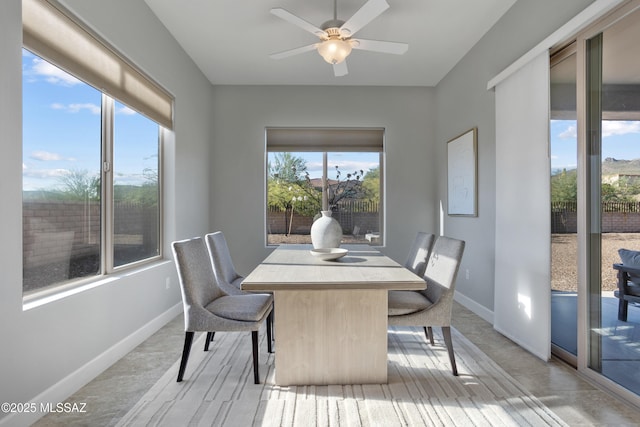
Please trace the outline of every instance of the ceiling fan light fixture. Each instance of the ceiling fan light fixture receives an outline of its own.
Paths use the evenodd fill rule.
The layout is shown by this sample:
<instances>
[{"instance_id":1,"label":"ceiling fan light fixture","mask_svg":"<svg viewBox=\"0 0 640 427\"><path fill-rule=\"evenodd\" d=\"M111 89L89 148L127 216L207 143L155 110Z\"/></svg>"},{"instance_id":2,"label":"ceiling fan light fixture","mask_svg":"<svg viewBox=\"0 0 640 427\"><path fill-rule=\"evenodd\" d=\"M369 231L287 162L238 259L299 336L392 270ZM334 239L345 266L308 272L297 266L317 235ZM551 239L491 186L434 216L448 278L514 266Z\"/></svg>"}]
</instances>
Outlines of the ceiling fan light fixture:
<instances>
[{"instance_id":1,"label":"ceiling fan light fixture","mask_svg":"<svg viewBox=\"0 0 640 427\"><path fill-rule=\"evenodd\" d=\"M343 40L338 37L330 37L330 38L318 44L317 48L318 52L323 58L327 62L333 65L343 62L352 51L352 46L350 42Z\"/></svg>"}]
</instances>

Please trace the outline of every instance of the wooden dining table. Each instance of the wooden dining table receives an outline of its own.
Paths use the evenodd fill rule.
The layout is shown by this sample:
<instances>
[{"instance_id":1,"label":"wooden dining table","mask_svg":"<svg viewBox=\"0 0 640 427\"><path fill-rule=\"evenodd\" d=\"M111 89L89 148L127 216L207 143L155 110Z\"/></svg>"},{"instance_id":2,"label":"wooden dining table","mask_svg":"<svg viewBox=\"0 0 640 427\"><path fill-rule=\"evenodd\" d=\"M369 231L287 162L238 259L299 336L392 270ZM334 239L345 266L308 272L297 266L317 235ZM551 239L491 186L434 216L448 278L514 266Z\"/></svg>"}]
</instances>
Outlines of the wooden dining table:
<instances>
[{"instance_id":1,"label":"wooden dining table","mask_svg":"<svg viewBox=\"0 0 640 427\"><path fill-rule=\"evenodd\" d=\"M275 383L282 386L296 385L361 384L387 382L387 308L389 290L418 290L426 288L424 280L369 245L345 245L347 255L337 260L325 261L311 255L311 245L281 245L276 249L246 277L242 284L242 290L274 292L275 357Z\"/></svg>"}]
</instances>

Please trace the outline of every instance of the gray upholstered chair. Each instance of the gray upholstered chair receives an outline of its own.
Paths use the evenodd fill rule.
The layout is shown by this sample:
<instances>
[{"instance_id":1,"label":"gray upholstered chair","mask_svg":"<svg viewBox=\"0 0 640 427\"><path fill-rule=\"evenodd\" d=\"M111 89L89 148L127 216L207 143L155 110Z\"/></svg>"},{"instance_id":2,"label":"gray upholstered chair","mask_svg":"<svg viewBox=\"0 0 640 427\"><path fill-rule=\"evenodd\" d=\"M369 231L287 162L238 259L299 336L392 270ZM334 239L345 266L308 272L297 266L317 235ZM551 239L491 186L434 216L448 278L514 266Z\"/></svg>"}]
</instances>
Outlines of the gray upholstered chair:
<instances>
[{"instance_id":1,"label":"gray upholstered chair","mask_svg":"<svg viewBox=\"0 0 640 427\"><path fill-rule=\"evenodd\" d=\"M247 294L241 288L241 284L245 277L238 274L233 263L226 240L222 232L218 231L206 235L205 238L214 273L216 277L218 285L229 295L238 295Z\"/></svg>"},{"instance_id":2,"label":"gray upholstered chair","mask_svg":"<svg viewBox=\"0 0 640 427\"><path fill-rule=\"evenodd\" d=\"M433 244L435 240L435 236L432 234L424 232L418 232L411 247L404 266L419 276L423 275L425 270L427 261L431 251Z\"/></svg>"},{"instance_id":3,"label":"gray upholstered chair","mask_svg":"<svg viewBox=\"0 0 640 427\"><path fill-rule=\"evenodd\" d=\"M229 295L241 295L251 293L241 290L241 285L244 278L236 270L231 257L228 245L223 233L220 231L205 235L205 239L213 269L218 284L223 291ZM273 322L270 322L270 330L272 339L274 335L273 326Z\"/></svg>"},{"instance_id":4,"label":"gray upholstered chair","mask_svg":"<svg viewBox=\"0 0 640 427\"><path fill-rule=\"evenodd\" d=\"M273 295L264 294L228 295L218 286L203 239L199 237L171 243L182 293L185 324L185 341L177 381L182 382L195 332L207 332L204 351L207 351L214 334L219 331L252 331L254 382L259 384L258 355L258 331L265 319L267 320L267 340L268 350L271 354L271 332L270 324L272 317Z\"/></svg>"},{"instance_id":5,"label":"gray upholstered chair","mask_svg":"<svg viewBox=\"0 0 640 427\"><path fill-rule=\"evenodd\" d=\"M388 324L394 326L422 326L428 339L433 346L433 335L431 327L436 326L441 327L443 336L448 352L453 374L457 376L457 369L453 349L450 330L452 306L457 274L464 250L465 242L460 240L441 236L436 241L429 257L423 277L426 282L426 289L422 291L389 291Z\"/></svg>"}]
</instances>

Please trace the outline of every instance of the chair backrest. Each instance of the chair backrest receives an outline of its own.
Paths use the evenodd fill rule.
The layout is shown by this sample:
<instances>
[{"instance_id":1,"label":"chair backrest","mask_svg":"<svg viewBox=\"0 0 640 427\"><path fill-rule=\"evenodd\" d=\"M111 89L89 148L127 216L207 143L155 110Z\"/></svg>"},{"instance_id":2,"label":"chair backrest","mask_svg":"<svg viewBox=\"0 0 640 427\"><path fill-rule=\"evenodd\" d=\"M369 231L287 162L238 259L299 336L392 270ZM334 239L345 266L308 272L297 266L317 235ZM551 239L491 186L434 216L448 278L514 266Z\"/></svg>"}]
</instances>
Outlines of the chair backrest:
<instances>
[{"instance_id":1,"label":"chair backrest","mask_svg":"<svg viewBox=\"0 0 640 427\"><path fill-rule=\"evenodd\" d=\"M404 266L419 276L423 276L428 258L432 249L435 238L433 234L422 232L418 232L411 247Z\"/></svg>"},{"instance_id":2,"label":"chair backrest","mask_svg":"<svg viewBox=\"0 0 640 427\"><path fill-rule=\"evenodd\" d=\"M439 236L433 246L423 277L427 283L426 289L422 292L433 304L444 303L452 303L456 280L457 275L462 257L464 252L465 242L461 240L451 238L444 236Z\"/></svg>"},{"instance_id":3,"label":"chair backrest","mask_svg":"<svg viewBox=\"0 0 640 427\"><path fill-rule=\"evenodd\" d=\"M205 235L205 237L215 276L219 282L223 282L227 284L232 284L237 279L241 277L237 272L233 263L226 240L223 233L220 231L219 231Z\"/></svg>"},{"instance_id":4,"label":"chair backrest","mask_svg":"<svg viewBox=\"0 0 640 427\"><path fill-rule=\"evenodd\" d=\"M173 242L172 247L183 299L186 330L192 330L199 322L199 316L203 311L206 305L224 294L217 284L215 279L207 249L202 238L195 238Z\"/></svg>"}]
</instances>

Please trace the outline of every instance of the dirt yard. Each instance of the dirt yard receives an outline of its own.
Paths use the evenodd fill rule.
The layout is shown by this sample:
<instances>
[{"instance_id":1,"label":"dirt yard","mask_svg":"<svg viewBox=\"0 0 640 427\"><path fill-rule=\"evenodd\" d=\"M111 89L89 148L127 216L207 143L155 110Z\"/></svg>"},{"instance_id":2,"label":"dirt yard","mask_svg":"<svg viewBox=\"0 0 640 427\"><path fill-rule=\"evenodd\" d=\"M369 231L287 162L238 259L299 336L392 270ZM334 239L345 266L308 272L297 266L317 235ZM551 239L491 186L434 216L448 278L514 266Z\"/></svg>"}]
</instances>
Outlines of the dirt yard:
<instances>
[{"instance_id":1,"label":"dirt yard","mask_svg":"<svg viewBox=\"0 0 640 427\"><path fill-rule=\"evenodd\" d=\"M552 289L566 291L577 291L577 234L554 234L552 237ZM613 291L616 287L616 271L612 269L612 264L621 262L617 251L621 248L636 250L640 250L640 234L634 233L607 233L602 235L602 291Z\"/></svg>"},{"instance_id":2,"label":"dirt yard","mask_svg":"<svg viewBox=\"0 0 640 427\"><path fill-rule=\"evenodd\" d=\"M308 234L293 234L289 235L279 234L268 234L268 244L272 245L279 244L311 244L311 236ZM355 236L343 234L342 243L347 244L371 244L365 239L364 235Z\"/></svg>"}]
</instances>

